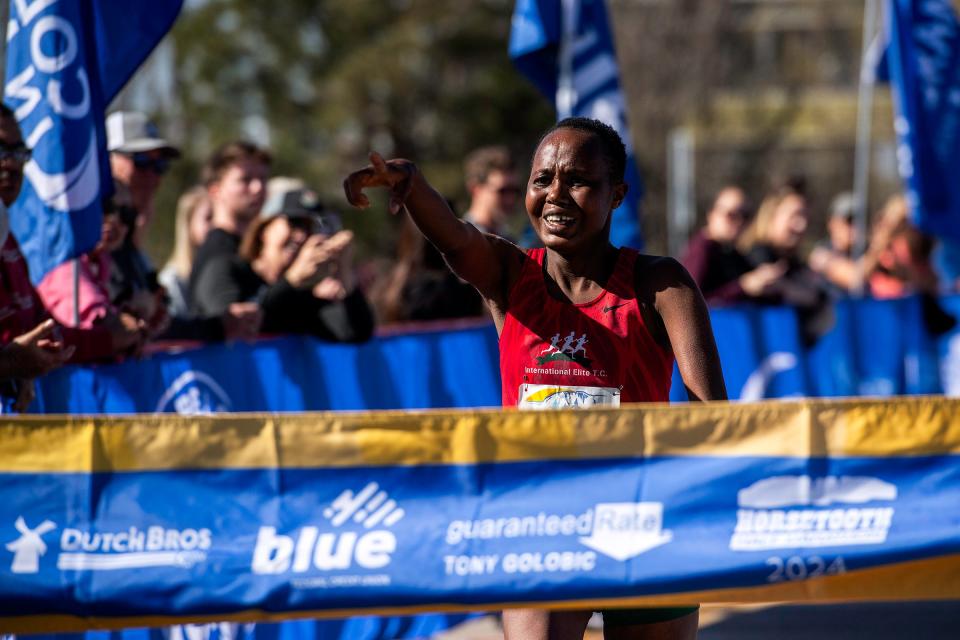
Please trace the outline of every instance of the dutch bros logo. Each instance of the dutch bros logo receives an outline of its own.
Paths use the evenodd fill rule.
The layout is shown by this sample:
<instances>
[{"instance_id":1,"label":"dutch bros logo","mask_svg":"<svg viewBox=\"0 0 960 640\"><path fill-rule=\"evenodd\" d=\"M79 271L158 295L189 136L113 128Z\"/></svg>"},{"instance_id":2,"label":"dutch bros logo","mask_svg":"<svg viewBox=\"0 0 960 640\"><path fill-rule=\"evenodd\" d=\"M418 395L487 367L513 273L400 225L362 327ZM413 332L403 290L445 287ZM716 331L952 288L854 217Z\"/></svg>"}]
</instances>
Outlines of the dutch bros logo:
<instances>
[{"instance_id":1,"label":"dutch bros logo","mask_svg":"<svg viewBox=\"0 0 960 640\"><path fill-rule=\"evenodd\" d=\"M90 82L81 56L83 48L75 26L67 17L69 5L64 5L57 15L41 15L45 10L58 4L57 0L13 0L7 37L8 75L5 90L7 98L16 105L15 114L24 131L27 146L34 150L33 158L24 166L24 175L44 205L60 212L79 211L97 203L100 190L99 156L95 125L92 120ZM79 12L75 9L72 17L79 20Z\"/></svg>"},{"instance_id":2,"label":"dutch bros logo","mask_svg":"<svg viewBox=\"0 0 960 640\"><path fill-rule=\"evenodd\" d=\"M62 529L55 566L62 571L107 571L161 567L189 568L205 560L212 545L212 532L206 528L169 529L161 526L150 526L143 529L133 526L123 530L82 530L67 526ZM32 530L21 515L14 524L21 537L6 544L6 549L14 553L10 572L17 574L39 573L40 558L46 554L48 547L42 536L58 527L53 521L46 520Z\"/></svg>"},{"instance_id":3,"label":"dutch bros logo","mask_svg":"<svg viewBox=\"0 0 960 640\"><path fill-rule=\"evenodd\" d=\"M15 540L6 544L6 548L14 554L11 566L11 572L17 574L30 574L39 572L39 559L47 552L47 546L41 537L46 533L55 529L57 525L48 519L44 521L34 529L28 527L23 517L19 515L14 526L21 535Z\"/></svg>"},{"instance_id":4,"label":"dutch bros logo","mask_svg":"<svg viewBox=\"0 0 960 640\"><path fill-rule=\"evenodd\" d=\"M280 574L291 570L296 573L306 572L312 567L322 571L349 569L355 564L363 569L379 569L389 564L397 545L395 534L381 527L391 527L404 517L405 513L375 482L370 482L357 494L345 489L322 513L333 527L341 527L351 522L362 526L367 532L349 530L338 532L321 532L317 526L303 526L296 536L278 534L276 527L260 526L255 546L251 568L254 574Z\"/></svg>"}]
</instances>

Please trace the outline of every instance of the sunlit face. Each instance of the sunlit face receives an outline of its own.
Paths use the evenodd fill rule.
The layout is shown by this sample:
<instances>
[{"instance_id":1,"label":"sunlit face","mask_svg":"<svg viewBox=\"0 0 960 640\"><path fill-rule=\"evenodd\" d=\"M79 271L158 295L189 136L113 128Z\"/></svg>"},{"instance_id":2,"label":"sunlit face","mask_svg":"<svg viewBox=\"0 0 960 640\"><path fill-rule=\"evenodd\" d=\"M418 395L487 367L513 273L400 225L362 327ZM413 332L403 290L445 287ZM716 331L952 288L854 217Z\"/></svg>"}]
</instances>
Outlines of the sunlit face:
<instances>
[{"instance_id":1,"label":"sunlit face","mask_svg":"<svg viewBox=\"0 0 960 640\"><path fill-rule=\"evenodd\" d=\"M707 215L707 234L709 238L717 242L727 244L735 242L745 228L749 215L745 194L738 188L730 187L722 190L716 200L713 207Z\"/></svg>"},{"instance_id":2,"label":"sunlit face","mask_svg":"<svg viewBox=\"0 0 960 640\"><path fill-rule=\"evenodd\" d=\"M263 205L266 193L266 183L269 177L269 167L256 159L247 159L239 162L227 168L219 180L210 186L209 192L216 205L231 213L235 218L244 223L248 223L256 217Z\"/></svg>"},{"instance_id":3,"label":"sunlit face","mask_svg":"<svg viewBox=\"0 0 960 640\"><path fill-rule=\"evenodd\" d=\"M290 266L309 235L307 229L283 216L278 216L267 224L262 231L262 244L260 253L256 260L256 264L261 276L270 283L275 282Z\"/></svg>"},{"instance_id":4,"label":"sunlit face","mask_svg":"<svg viewBox=\"0 0 960 640\"><path fill-rule=\"evenodd\" d=\"M188 235L190 246L196 248L201 245L212 227L213 213L212 206L208 198L203 197L198 203L190 215L188 223Z\"/></svg>"},{"instance_id":5,"label":"sunlit face","mask_svg":"<svg viewBox=\"0 0 960 640\"><path fill-rule=\"evenodd\" d=\"M8 207L14 203L19 195L22 185L24 163L10 157L4 157L0 162L0 199ZM15 119L8 117L0 117L0 146L8 150L18 149L24 146L22 135Z\"/></svg>"},{"instance_id":6,"label":"sunlit face","mask_svg":"<svg viewBox=\"0 0 960 640\"><path fill-rule=\"evenodd\" d=\"M504 220L512 214L516 208L521 192L520 184L516 176L511 172L495 170L489 173L485 182L475 186L472 193L474 206L491 211L495 218L499 220Z\"/></svg>"},{"instance_id":7,"label":"sunlit face","mask_svg":"<svg viewBox=\"0 0 960 640\"><path fill-rule=\"evenodd\" d=\"M561 128L548 135L539 146L533 160L526 194L525 203L532 227L545 247L552 249L562 254L576 253L579 249L608 241L610 214L621 202L626 192L626 184L611 182L609 165L602 152L599 141L591 133L569 128Z\"/></svg>"},{"instance_id":8,"label":"sunlit face","mask_svg":"<svg viewBox=\"0 0 960 640\"><path fill-rule=\"evenodd\" d=\"M808 226L808 216L805 199L798 195L792 194L784 198L779 204L774 212L769 229L769 242L778 249L790 251L798 247Z\"/></svg>"}]
</instances>

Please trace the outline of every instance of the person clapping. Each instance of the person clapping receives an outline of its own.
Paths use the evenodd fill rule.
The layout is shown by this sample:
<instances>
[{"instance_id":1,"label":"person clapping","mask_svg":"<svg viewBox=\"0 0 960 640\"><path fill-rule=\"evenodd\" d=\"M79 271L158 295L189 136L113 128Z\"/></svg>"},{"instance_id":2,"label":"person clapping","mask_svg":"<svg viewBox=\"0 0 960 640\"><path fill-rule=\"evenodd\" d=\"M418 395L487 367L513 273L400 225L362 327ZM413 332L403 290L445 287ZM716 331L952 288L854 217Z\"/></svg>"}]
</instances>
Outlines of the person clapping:
<instances>
[{"instance_id":1,"label":"person clapping","mask_svg":"<svg viewBox=\"0 0 960 640\"><path fill-rule=\"evenodd\" d=\"M209 275L216 278L216 286L210 288L214 293L202 300L202 313L219 314L232 302L255 301L263 311L262 334L309 334L327 340L342 342L363 342L371 337L374 324L372 311L364 295L356 286L352 261L353 233L342 229L339 215L325 209L314 191L288 181L285 187L271 190L260 217L247 230L241 242L237 258Z\"/></svg>"}]
</instances>

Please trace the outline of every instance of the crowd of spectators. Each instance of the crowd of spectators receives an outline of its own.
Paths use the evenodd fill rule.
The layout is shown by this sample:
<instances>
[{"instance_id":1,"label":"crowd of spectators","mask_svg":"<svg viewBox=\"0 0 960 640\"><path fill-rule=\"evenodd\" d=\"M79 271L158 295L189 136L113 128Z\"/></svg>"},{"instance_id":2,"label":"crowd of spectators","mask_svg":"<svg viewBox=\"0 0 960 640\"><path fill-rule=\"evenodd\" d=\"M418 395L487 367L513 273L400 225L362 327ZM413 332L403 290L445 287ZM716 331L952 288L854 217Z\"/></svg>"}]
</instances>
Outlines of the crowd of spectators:
<instances>
[{"instance_id":1,"label":"crowd of spectators","mask_svg":"<svg viewBox=\"0 0 960 640\"><path fill-rule=\"evenodd\" d=\"M176 208L174 249L159 273L143 250L155 215L157 193L169 168L181 155L141 113L120 111L107 117L106 128L114 190L104 202L100 242L89 252L54 268L34 289L5 211L0 216L0 363L0 393L5 409L25 410L32 397L32 379L68 362L116 361L142 352L149 342L175 340L223 341L279 334L308 334L324 340L357 343L371 338L375 323L483 317L487 314L477 292L456 277L401 210L394 261L363 292L354 263L354 234L343 227L340 217L299 177L270 177L273 160L269 151L247 141L233 141L213 151L195 185L180 196ZM861 292L880 299L920 293L929 327L940 333L956 323L937 306L935 294L943 289L934 262L948 263L951 256L910 223L905 198L891 197L878 214L860 255L852 194L839 194L829 208L826 239L811 242L809 204L801 182L767 192L755 209L743 188L731 184L721 189L681 258L710 305L758 304L794 306L798 311L803 340L810 345L832 326L834 299ZM520 212L523 191L514 159L504 146L488 146L469 154L463 167L470 200L462 218L483 231L523 243ZM12 111L0 104L0 199L8 207L18 198L29 152Z\"/></svg>"},{"instance_id":2,"label":"crowd of spectators","mask_svg":"<svg viewBox=\"0 0 960 640\"><path fill-rule=\"evenodd\" d=\"M939 308L934 295L953 286L953 282L941 283L933 264L934 240L909 222L907 202L900 194L890 198L874 218L865 251L858 255L854 200L852 193L838 194L831 203L827 218L827 237L814 243L810 238L810 212L803 182L799 181L769 191L754 211L741 187L729 185L720 190L706 218L706 225L694 235L680 258L712 307L737 304L786 305L797 308L803 341L811 345L833 325L833 301L847 296L864 295L882 299L917 294L923 296L926 326L938 334L951 328L956 322Z\"/></svg>"},{"instance_id":3,"label":"crowd of spectators","mask_svg":"<svg viewBox=\"0 0 960 640\"><path fill-rule=\"evenodd\" d=\"M66 363L112 362L140 354L149 342L196 340L208 342L281 334L309 334L328 341L361 342L372 337L375 312L357 285L352 259L353 233L343 229L338 215L322 203L316 193L297 178L270 179L271 157L267 151L243 140L226 144L211 154L198 183L181 196L177 205L175 249L159 274L143 249L155 215L157 193L172 162L180 158L180 151L164 139L143 113L114 112L106 120L107 144L114 187L112 196L104 200L100 240L92 250L53 269L34 288L16 238L9 231L7 208L19 197L29 153L13 111L0 105L0 219L0 371L2 410L25 411L34 396L32 380Z\"/></svg>"}]
</instances>

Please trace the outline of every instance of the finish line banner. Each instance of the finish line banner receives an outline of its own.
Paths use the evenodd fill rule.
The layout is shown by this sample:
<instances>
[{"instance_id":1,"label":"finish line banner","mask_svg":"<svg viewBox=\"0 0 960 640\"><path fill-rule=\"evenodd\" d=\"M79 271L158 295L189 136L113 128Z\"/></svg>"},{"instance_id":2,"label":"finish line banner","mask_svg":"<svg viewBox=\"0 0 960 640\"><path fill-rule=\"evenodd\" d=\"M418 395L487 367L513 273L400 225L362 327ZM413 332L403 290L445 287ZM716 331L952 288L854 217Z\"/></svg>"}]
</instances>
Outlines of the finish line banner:
<instances>
[{"instance_id":1,"label":"finish line banner","mask_svg":"<svg viewBox=\"0 0 960 640\"><path fill-rule=\"evenodd\" d=\"M137 416L106 418L23 417L0 425L0 630L21 633L203 622L471 610L528 605L585 608L706 602L809 601L960 598L960 402L936 397L895 400L651 406L577 412L448 412L221 416L217 417Z\"/></svg>"}]
</instances>

